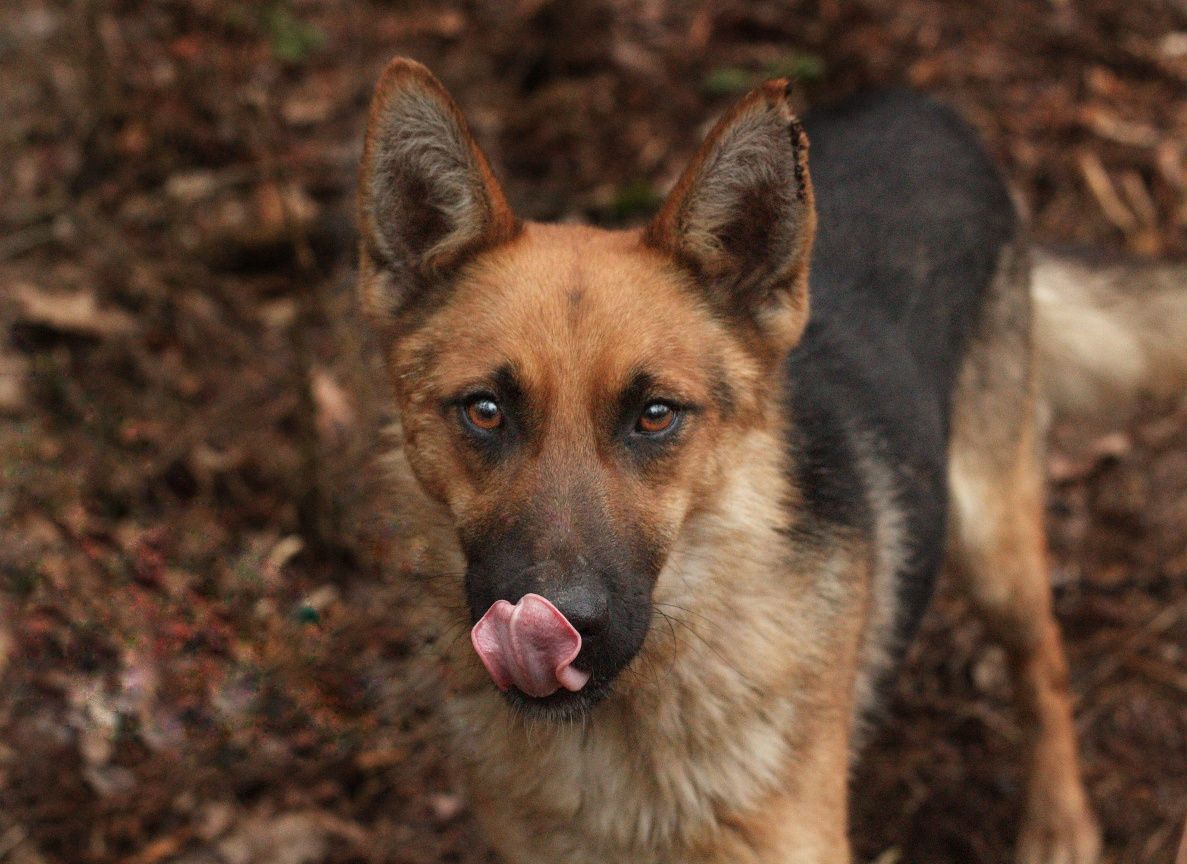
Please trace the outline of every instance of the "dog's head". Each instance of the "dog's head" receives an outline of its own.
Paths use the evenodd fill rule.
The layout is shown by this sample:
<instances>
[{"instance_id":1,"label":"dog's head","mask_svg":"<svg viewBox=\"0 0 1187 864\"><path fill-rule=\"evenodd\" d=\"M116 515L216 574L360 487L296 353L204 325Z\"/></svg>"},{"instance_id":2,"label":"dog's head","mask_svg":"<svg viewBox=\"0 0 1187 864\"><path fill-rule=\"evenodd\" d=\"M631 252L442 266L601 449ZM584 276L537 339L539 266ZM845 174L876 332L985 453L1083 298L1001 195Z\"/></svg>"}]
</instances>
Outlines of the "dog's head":
<instances>
[{"instance_id":1,"label":"dog's head","mask_svg":"<svg viewBox=\"0 0 1187 864\"><path fill-rule=\"evenodd\" d=\"M778 423L777 368L801 334L807 318L807 269L815 220L806 162L807 141L788 107L785 82L770 82L742 99L715 127L650 225L641 231L611 232L584 227L525 224L516 219L454 102L423 65L396 59L381 76L371 108L359 192L361 228L360 290L364 306L379 331L398 403L408 459L423 489L448 509L467 559L466 574L457 587L468 608L477 651L497 684L526 710L568 714L597 702L643 645L652 616L652 588L689 518L710 503L748 431Z\"/></svg>"}]
</instances>

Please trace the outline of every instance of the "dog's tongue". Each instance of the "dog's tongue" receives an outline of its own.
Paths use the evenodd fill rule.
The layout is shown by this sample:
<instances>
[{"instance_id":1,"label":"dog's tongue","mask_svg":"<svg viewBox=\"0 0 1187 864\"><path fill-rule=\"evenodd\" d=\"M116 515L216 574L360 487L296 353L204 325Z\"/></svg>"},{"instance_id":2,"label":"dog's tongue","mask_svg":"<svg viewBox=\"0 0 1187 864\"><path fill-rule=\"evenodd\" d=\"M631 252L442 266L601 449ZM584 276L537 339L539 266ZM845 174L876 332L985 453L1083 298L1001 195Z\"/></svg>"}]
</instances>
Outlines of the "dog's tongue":
<instances>
[{"instance_id":1,"label":"dog's tongue","mask_svg":"<svg viewBox=\"0 0 1187 864\"><path fill-rule=\"evenodd\" d=\"M561 687L574 692L579 691L588 681L589 673L575 669L571 664L580 651L582 642L580 634L557 608L545 598L535 594L526 594L514 605L504 600L495 602L472 629L471 638L475 649L494 682L502 691L514 686L526 695L534 697L548 696Z\"/></svg>"}]
</instances>

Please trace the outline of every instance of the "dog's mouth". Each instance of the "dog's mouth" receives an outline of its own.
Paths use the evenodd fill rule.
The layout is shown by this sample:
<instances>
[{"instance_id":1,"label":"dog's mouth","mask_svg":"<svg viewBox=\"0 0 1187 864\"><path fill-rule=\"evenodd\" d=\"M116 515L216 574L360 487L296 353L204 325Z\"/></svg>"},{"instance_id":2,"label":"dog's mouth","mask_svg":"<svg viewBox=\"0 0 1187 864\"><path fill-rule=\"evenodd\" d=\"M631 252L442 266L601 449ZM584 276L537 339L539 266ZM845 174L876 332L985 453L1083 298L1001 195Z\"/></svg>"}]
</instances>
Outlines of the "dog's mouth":
<instances>
[{"instance_id":1,"label":"dog's mouth","mask_svg":"<svg viewBox=\"0 0 1187 864\"><path fill-rule=\"evenodd\" d=\"M550 601L540 595L528 593L513 605L505 600L497 600L471 630L471 640L477 654L497 687L504 692L513 688L527 697L544 699L560 691L579 692L589 683L590 673L573 665L583 647L581 634Z\"/></svg>"},{"instance_id":2,"label":"dog's mouth","mask_svg":"<svg viewBox=\"0 0 1187 864\"><path fill-rule=\"evenodd\" d=\"M570 720L581 716L610 693L610 682L582 667L582 636L567 618L546 598L529 592L513 605L505 600L496 601L472 628L471 639L474 649L494 683L514 709L528 717L552 720Z\"/></svg>"},{"instance_id":3,"label":"dog's mouth","mask_svg":"<svg viewBox=\"0 0 1187 864\"><path fill-rule=\"evenodd\" d=\"M551 723L564 723L582 719L600 702L611 693L611 682L592 680L580 691L574 692L561 689L545 697L528 697L514 687L502 692L502 696L511 709L526 719Z\"/></svg>"}]
</instances>

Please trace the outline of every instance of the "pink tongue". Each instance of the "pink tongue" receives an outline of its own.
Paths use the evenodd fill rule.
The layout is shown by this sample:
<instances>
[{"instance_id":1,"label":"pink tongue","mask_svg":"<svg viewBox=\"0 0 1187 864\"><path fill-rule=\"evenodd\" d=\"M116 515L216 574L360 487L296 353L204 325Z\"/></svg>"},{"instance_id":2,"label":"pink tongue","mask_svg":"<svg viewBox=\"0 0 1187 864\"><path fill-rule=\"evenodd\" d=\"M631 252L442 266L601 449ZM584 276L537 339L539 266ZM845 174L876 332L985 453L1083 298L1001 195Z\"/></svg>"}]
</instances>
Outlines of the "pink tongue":
<instances>
[{"instance_id":1,"label":"pink tongue","mask_svg":"<svg viewBox=\"0 0 1187 864\"><path fill-rule=\"evenodd\" d=\"M547 697L561 687L574 692L579 691L589 679L589 673L577 670L571 664L580 652L582 642L580 634L557 608L545 598L535 594L526 594L514 605L504 600L495 602L472 630L471 639L477 653L494 682L503 691L513 685L527 696Z\"/></svg>"}]
</instances>

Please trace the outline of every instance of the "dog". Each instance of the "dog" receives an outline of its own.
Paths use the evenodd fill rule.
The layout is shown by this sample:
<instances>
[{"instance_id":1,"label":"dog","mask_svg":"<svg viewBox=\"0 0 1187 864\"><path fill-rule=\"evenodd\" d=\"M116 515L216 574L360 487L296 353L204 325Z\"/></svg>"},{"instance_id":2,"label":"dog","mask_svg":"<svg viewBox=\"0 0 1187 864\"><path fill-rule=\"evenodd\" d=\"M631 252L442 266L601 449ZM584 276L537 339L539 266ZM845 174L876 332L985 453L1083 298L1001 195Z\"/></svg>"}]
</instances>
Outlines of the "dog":
<instances>
[{"instance_id":1,"label":"dog","mask_svg":"<svg viewBox=\"0 0 1187 864\"><path fill-rule=\"evenodd\" d=\"M1051 416L1111 411L1119 394L1178 388L1187 377L1187 305L1182 268L1163 265L1100 267L1028 246L1007 189L973 134L951 111L919 95L887 91L794 117L785 81L770 81L745 96L716 124L648 226L625 232L518 220L452 98L422 64L396 58L380 77L370 109L359 182L359 293L388 368L398 423L389 469L409 538L404 560L447 655L447 717L461 778L484 835L510 864L836 864L849 861L846 782L884 685L904 652L945 562L1006 653L1025 734L1029 776L1016 860L1025 864L1090 864L1102 845L1079 769L1065 659L1051 605L1044 533L1043 433Z\"/></svg>"}]
</instances>

